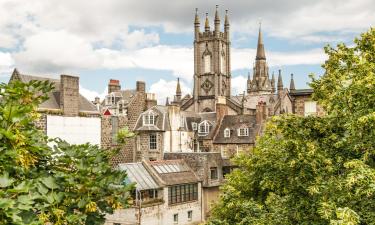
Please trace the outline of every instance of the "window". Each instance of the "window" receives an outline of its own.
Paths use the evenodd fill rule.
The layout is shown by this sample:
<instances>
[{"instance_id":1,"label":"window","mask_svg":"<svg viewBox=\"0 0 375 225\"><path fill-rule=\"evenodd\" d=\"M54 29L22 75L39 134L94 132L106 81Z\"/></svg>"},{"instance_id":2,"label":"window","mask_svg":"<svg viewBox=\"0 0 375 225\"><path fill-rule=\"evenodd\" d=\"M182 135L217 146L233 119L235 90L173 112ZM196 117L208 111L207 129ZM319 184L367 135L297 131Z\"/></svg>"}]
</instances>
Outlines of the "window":
<instances>
[{"instance_id":1,"label":"window","mask_svg":"<svg viewBox=\"0 0 375 225\"><path fill-rule=\"evenodd\" d=\"M220 67L221 73L225 74L225 69L226 71L225 64L225 56L224 52L222 52L221 57L220 63Z\"/></svg>"},{"instance_id":2,"label":"window","mask_svg":"<svg viewBox=\"0 0 375 225\"><path fill-rule=\"evenodd\" d=\"M317 110L316 103L315 101L306 101L304 104L304 115L307 116L311 115L315 115Z\"/></svg>"},{"instance_id":3,"label":"window","mask_svg":"<svg viewBox=\"0 0 375 225\"><path fill-rule=\"evenodd\" d=\"M145 126L151 125L155 125L155 118L156 116L151 112L146 113L148 114L143 115L143 125L147 125Z\"/></svg>"},{"instance_id":4,"label":"window","mask_svg":"<svg viewBox=\"0 0 375 225\"><path fill-rule=\"evenodd\" d=\"M211 71L211 56L209 54L205 54L207 55L204 55L204 73L210 73Z\"/></svg>"},{"instance_id":5,"label":"window","mask_svg":"<svg viewBox=\"0 0 375 225\"><path fill-rule=\"evenodd\" d=\"M173 217L173 219L174 223L178 223L178 214L174 214Z\"/></svg>"},{"instance_id":6,"label":"window","mask_svg":"<svg viewBox=\"0 0 375 225\"><path fill-rule=\"evenodd\" d=\"M154 199L152 198L157 198L158 196L158 191L154 189L150 189L149 191L148 189L148 197Z\"/></svg>"},{"instance_id":7,"label":"window","mask_svg":"<svg viewBox=\"0 0 375 225\"><path fill-rule=\"evenodd\" d=\"M228 128L227 127L224 131L224 136L225 138L229 138L230 136L230 129Z\"/></svg>"},{"instance_id":8,"label":"window","mask_svg":"<svg viewBox=\"0 0 375 225\"><path fill-rule=\"evenodd\" d=\"M199 126L198 135L201 136L205 136L209 133L210 129L210 124L206 121L204 121L200 123Z\"/></svg>"},{"instance_id":9,"label":"window","mask_svg":"<svg viewBox=\"0 0 375 225\"><path fill-rule=\"evenodd\" d=\"M186 202L194 201L198 199L198 184L186 184L182 185L178 185L172 186L168 188L168 202L171 206L171 204L176 204Z\"/></svg>"},{"instance_id":10,"label":"window","mask_svg":"<svg viewBox=\"0 0 375 225\"><path fill-rule=\"evenodd\" d=\"M222 167L223 174L223 178L225 178L225 175L229 174L231 171L231 167L229 166L226 166Z\"/></svg>"},{"instance_id":11,"label":"window","mask_svg":"<svg viewBox=\"0 0 375 225\"><path fill-rule=\"evenodd\" d=\"M152 150L156 150L157 148L157 137L155 133L151 133L150 135L149 133L149 149Z\"/></svg>"},{"instance_id":12,"label":"window","mask_svg":"<svg viewBox=\"0 0 375 225\"><path fill-rule=\"evenodd\" d=\"M185 127L185 118L183 117L181 117L180 126L180 127L184 128L182 127Z\"/></svg>"},{"instance_id":13,"label":"window","mask_svg":"<svg viewBox=\"0 0 375 225\"><path fill-rule=\"evenodd\" d=\"M238 131L238 136L249 136L248 131L249 131L248 128L239 128Z\"/></svg>"},{"instance_id":14,"label":"window","mask_svg":"<svg viewBox=\"0 0 375 225\"><path fill-rule=\"evenodd\" d=\"M217 167L211 167L210 170L210 178L213 179L218 179L218 172Z\"/></svg>"},{"instance_id":15,"label":"window","mask_svg":"<svg viewBox=\"0 0 375 225\"><path fill-rule=\"evenodd\" d=\"M191 221L192 219L193 212L194 211L190 210L188 212L188 221Z\"/></svg>"},{"instance_id":16,"label":"window","mask_svg":"<svg viewBox=\"0 0 375 225\"><path fill-rule=\"evenodd\" d=\"M197 123L196 122L192 122L192 128L195 132L197 129Z\"/></svg>"}]
</instances>

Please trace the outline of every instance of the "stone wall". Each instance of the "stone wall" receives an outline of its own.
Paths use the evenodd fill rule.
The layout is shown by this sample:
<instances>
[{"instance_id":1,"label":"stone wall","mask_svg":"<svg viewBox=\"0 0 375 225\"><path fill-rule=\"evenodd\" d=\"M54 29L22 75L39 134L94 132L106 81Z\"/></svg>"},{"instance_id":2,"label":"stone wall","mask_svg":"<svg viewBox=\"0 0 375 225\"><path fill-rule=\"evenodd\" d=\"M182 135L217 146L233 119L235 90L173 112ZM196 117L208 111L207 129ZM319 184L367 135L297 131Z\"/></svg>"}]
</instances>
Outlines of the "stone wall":
<instances>
[{"instance_id":1,"label":"stone wall","mask_svg":"<svg viewBox=\"0 0 375 225\"><path fill-rule=\"evenodd\" d=\"M60 107L64 114L64 115L73 116L78 116L79 110L79 77L72 76L66 75L61 75L60 78Z\"/></svg>"},{"instance_id":2,"label":"stone wall","mask_svg":"<svg viewBox=\"0 0 375 225\"><path fill-rule=\"evenodd\" d=\"M250 152L251 150L254 146L254 144L214 144L213 148L214 150L214 152L218 152L221 153L222 157L225 158L231 158L235 156L239 153L246 152Z\"/></svg>"},{"instance_id":3,"label":"stone wall","mask_svg":"<svg viewBox=\"0 0 375 225\"><path fill-rule=\"evenodd\" d=\"M293 107L293 113L297 114L298 115L304 116L305 110L305 102L307 101L311 101L311 95L303 95L299 96L294 96ZM317 115L320 116L324 115L325 113L322 107L318 104L317 105Z\"/></svg>"},{"instance_id":4,"label":"stone wall","mask_svg":"<svg viewBox=\"0 0 375 225\"><path fill-rule=\"evenodd\" d=\"M135 161L142 161L143 159L148 160L161 160L163 156L164 136L164 132L153 132L149 131L151 132L143 132L137 135L136 140L136 150ZM157 149L150 150L149 143L150 135L151 133L156 134L157 140Z\"/></svg>"}]
</instances>

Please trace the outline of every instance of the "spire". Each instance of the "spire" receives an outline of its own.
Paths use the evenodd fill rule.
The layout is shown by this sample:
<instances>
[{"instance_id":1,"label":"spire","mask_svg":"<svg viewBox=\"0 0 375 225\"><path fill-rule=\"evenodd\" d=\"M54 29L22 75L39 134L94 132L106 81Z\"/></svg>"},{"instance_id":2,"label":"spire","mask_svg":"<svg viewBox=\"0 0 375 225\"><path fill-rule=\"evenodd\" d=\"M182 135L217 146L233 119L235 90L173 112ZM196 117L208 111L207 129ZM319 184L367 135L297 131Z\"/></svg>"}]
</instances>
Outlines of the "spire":
<instances>
[{"instance_id":1,"label":"spire","mask_svg":"<svg viewBox=\"0 0 375 225\"><path fill-rule=\"evenodd\" d=\"M291 75L290 87L290 91L295 91L295 86L294 82L293 73Z\"/></svg>"},{"instance_id":2,"label":"spire","mask_svg":"<svg viewBox=\"0 0 375 225\"><path fill-rule=\"evenodd\" d=\"M169 97L167 97L166 100L166 105L165 103L166 106L170 105L169 101Z\"/></svg>"},{"instance_id":3,"label":"spire","mask_svg":"<svg viewBox=\"0 0 375 225\"><path fill-rule=\"evenodd\" d=\"M194 24L199 26L200 22L198 14L198 8L196 8L195 19Z\"/></svg>"},{"instance_id":4,"label":"spire","mask_svg":"<svg viewBox=\"0 0 375 225\"><path fill-rule=\"evenodd\" d=\"M177 78L177 83L176 92L176 96L180 96L181 98L181 90L179 78Z\"/></svg>"},{"instance_id":5,"label":"spire","mask_svg":"<svg viewBox=\"0 0 375 225\"><path fill-rule=\"evenodd\" d=\"M19 75L19 72L17 68L14 68L13 73L11 74Z\"/></svg>"},{"instance_id":6,"label":"spire","mask_svg":"<svg viewBox=\"0 0 375 225\"><path fill-rule=\"evenodd\" d=\"M228 26L229 28L229 23L228 14L228 10L225 10L226 14L225 17L225 21L224 24L226 28Z\"/></svg>"},{"instance_id":7,"label":"spire","mask_svg":"<svg viewBox=\"0 0 375 225\"><path fill-rule=\"evenodd\" d=\"M275 83L275 79L274 72L272 74L271 83L272 89L272 93L275 93L276 91Z\"/></svg>"},{"instance_id":8,"label":"spire","mask_svg":"<svg viewBox=\"0 0 375 225\"><path fill-rule=\"evenodd\" d=\"M266 59L265 54L265 52L264 47L262 34L261 29L261 22L259 26L258 42L257 47L257 51L256 60L264 60Z\"/></svg>"},{"instance_id":9,"label":"spire","mask_svg":"<svg viewBox=\"0 0 375 225\"><path fill-rule=\"evenodd\" d=\"M279 68L278 82L277 88L279 92L280 91L283 89L283 83L281 74L281 70Z\"/></svg>"},{"instance_id":10,"label":"spire","mask_svg":"<svg viewBox=\"0 0 375 225\"><path fill-rule=\"evenodd\" d=\"M218 5L216 5L215 18L215 23L218 22L220 23L220 21L218 13Z\"/></svg>"},{"instance_id":11,"label":"spire","mask_svg":"<svg viewBox=\"0 0 375 225\"><path fill-rule=\"evenodd\" d=\"M210 30L209 22L208 17L208 13L206 13L205 26L205 32L209 32Z\"/></svg>"}]
</instances>

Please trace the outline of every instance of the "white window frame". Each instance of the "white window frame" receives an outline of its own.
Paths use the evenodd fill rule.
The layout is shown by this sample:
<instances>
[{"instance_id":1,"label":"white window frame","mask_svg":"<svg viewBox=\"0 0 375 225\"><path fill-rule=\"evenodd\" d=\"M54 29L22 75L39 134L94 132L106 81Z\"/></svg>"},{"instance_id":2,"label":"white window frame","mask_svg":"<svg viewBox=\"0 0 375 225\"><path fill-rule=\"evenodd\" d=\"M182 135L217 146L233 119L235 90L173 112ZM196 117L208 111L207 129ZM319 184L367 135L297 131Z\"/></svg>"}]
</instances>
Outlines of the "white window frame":
<instances>
[{"instance_id":1,"label":"white window frame","mask_svg":"<svg viewBox=\"0 0 375 225\"><path fill-rule=\"evenodd\" d=\"M209 134L210 130L210 128L211 124L207 121L206 120L202 122L201 122L198 127L198 136L207 136Z\"/></svg>"},{"instance_id":2,"label":"white window frame","mask_svg":"<svg viewBox=\"0 0 375 225\"><path fill-rule=\"evenodd\" d=\"M198 129L198 124L196 122L192 122L192 130L195 131Z\"/></svg>"},{"instance_id":3,"label":"white window frame","mask_svg":"<svg viewBox=\"0 0 375 225\"><path fill-rule=\"evenodd\" d=\"M249 136L249 129L247 128L239 128L238 131L238 136L242 137L243 136Z\"/></svg>"},{"instance_id":4,"label":"white window frame","mask_svg":"<svg viewBox=\"0 0 375 225\"><path fill-rule=\"evenodd\" d=\"M155 150L159 149L157 147L157 134L153 133L150 133L149 136L149 149L151 150ZM152 139L151 135L152 136L156 139L152 140ZM155 149L154 147L155 145Z\"/></svg>"},{"instance_id":5,"label":"white window frame","mask_svg":"<svg viewBox=\"0 0 375 225\"><path fill-rule=\"evenodd\" d=\"M224 136L225 138L229 138L230 136L230 130L231 129L228 128L224 129Z\"/></svg>"},{"instance_id":6,"label":"white window frame","mask_svg":"<svg viewBox=\"0 0 375 225\"><path fill-rule=\"evenodd\" d=\"M312 115L316 115L317 113L317 102L315 101L305 101L304 104L304 115L307 116Z\"/></svg>"},{"instance_id":7,"label":"white window frame","mask_svg":"<svg viewBox=\"0 0 375 225\"><path fill-rule=\"evenodd\" d=\"M149 112L143 115L143 124L144 126L148 126L155 125L156 117L156 116L152 111L150 112Z\"/></svg>"}]
</instances>

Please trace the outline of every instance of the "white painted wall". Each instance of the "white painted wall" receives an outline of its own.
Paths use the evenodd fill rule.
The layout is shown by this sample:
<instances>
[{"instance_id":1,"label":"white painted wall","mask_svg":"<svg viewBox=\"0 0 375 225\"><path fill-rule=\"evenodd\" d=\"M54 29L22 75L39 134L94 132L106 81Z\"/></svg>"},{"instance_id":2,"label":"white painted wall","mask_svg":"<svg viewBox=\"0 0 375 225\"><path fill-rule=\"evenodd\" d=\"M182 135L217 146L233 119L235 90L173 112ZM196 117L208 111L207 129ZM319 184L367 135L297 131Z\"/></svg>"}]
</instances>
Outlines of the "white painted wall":
<instances>
[{"instance_id":1,"label":"white painted wall","mask_svg":"<svg viewBox=\"0 0 375 225\"><path fill-rule=\"evenodd\" d=\"M52 115L47 115L47 137L54 138L58 137L66 141L71 144L83 144L88 142L92 144L100 145L101 141L101 118L77 117L68 117Z\"/></svg>"}]
</instances>

